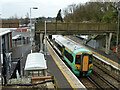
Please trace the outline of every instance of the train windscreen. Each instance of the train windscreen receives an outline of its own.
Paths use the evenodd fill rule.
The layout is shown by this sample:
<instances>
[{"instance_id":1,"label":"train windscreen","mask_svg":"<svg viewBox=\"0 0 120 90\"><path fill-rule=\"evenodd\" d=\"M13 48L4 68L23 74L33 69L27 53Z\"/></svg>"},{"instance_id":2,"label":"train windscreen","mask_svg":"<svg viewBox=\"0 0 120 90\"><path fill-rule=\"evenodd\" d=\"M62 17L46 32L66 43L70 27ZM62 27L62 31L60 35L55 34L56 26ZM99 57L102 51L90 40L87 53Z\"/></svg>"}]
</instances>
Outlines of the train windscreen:
<instances>
[{"instance_id":1,"label":"train windscreen","mask_svg":"<svg viewBox=\"0 0 120 90\"><path fill-rule=\"evenodd\" d=\"M93 60L93 56L91 55L89 55L89 64L91 64Z\"/></svg>"},{"instance_id":2,"label":"train windscreen","mask_svg":"<svg viewBox=\"0 0 120 90\"><path fill-rule=\"evenodd\" d=\"M76 55L76 59L75 64L81 64L81 55Z\"/></svg>"}]
</instances>

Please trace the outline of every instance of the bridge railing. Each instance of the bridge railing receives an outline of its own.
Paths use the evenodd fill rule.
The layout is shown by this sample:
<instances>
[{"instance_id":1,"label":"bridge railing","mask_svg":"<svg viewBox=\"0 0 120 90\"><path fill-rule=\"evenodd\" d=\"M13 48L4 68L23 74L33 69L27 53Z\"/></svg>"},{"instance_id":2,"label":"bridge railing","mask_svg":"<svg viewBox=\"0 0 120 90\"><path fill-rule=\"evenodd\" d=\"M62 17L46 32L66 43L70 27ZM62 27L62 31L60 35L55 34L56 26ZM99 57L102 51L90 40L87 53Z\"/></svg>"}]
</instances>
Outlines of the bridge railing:
<instances>
[{"instance_id":1,"label":"bridge railing","mask_svg":"<svg viewBox=\"0 0 120 90\"><path fill-rule=\"evenodd\" d=\"M56 34L56 33L59 34L73 34L74 32L74 34L78 33L76 34L80 33L84 33L82 34L86 33L90 34L97 33L105 33L109 32L107 33L111 32L114 33L112 32L116 32L117 26L116 24L111 24L97 23L59 23L61 22L57 23L53 22L52 23L48 22L50 23L46 23L47 33ZM44 23L36 23L35 28L36 26L36 32L39 33L44 33L45 29Z\"/></svg>"}]
</instances>

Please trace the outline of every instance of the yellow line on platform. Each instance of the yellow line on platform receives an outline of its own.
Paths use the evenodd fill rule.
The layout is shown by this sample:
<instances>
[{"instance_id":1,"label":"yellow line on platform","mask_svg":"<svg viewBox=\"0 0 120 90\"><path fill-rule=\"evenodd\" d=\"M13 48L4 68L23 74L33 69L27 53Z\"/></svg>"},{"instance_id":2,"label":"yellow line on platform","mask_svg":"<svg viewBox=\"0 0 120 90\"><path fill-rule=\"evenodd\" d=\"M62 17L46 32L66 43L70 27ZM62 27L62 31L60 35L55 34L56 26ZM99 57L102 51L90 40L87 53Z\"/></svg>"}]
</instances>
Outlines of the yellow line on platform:
<instances>
[{"instance_id":1,"label":"yellow line on platform","mask_svg":"<svg viewBox=\"0 0 120 90\"><path fill-rule=\"evenodd\" d=\"M54 56L52 54L50 51L49 47L48 50L54 61L60 70L71 86L74 89L74 88L77 88L73 84L71 84L71 82L68 79L67 77L70 77L62 70L61 69L60 66L58 65L58 62L55 60ZM73 83L73 82L72 83Z\"/></svg>"},{"instance_id":2,"label":"yellow line on platform","mask_svg":"<svg viewBox=\"0 0 120 90\"><path fill-rule=\"evenodd\" d=\"M84 46L76 42L65 36L64 37L73 42L77 44L82 46L83 47L89 50L95 54L111 62L119 66L120 66L120 64L117 63L108 58L106 58L106 57L101 55L96 52L91 50L88 48L87 48Z\"/></svg>"}]
</instances>

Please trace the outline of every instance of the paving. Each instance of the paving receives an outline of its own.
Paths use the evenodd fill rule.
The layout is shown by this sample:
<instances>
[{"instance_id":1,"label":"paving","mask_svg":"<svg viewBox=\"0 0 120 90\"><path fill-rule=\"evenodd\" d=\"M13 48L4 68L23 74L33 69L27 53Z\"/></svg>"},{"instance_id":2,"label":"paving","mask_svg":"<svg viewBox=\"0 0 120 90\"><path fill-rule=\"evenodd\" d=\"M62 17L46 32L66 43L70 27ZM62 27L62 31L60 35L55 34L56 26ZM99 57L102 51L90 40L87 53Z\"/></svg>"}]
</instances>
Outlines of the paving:
<instances>
[{"instance_id":1,"label":"paving","mask_svg":"<svg viewBox=\"0 0 120 90\"><path fill-rule=\"evenodd\" d=\"M31 50L30 45L29 43L27 44L19 45L21 44L18 45L17 43L17 45L13 47L12 53L12 57L11 60L12 58L11 62L12 60L11 67L12 65L11 69L11 73L13 73L14 70L17 64L17 61L21 60L20 61L22 62L21 66L22 64L22 68L20 69L24 69L25 64L27 56L30 52L30 48ZM22 53L24 57L22 59Z\"/></svg>"},{"instance_id":2,"label":"paving","mask_svg":"<svg viewBox=\"0 0 120 90\"><path fill-rule=\"evenodd\" d=\"M49 75L54 76L55 76L56 80L58 84L61 89L64 88L70 88L68 89L72 88L70 84L69 84L67 80L62 73L54 61L50 55L47 55L47 56L46 60L47 58L48 71Z\"/></svg>"}]
</instances>

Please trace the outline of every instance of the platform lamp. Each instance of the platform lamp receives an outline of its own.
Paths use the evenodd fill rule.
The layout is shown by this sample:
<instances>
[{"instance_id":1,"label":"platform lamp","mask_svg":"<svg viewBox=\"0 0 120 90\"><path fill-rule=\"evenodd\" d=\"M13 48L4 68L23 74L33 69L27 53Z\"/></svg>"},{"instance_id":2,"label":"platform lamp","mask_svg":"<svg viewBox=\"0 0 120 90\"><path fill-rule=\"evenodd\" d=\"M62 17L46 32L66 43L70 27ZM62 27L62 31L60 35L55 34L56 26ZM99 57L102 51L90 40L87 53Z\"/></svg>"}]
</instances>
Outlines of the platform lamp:
<instances>
[{"instance_id":1,"label":"platform lamp","mask_svg":"<svg viewBox=\"0 0 120 90\"><path fill-rule=\"evenodd\" d=\"M31 29L32 31L32 25L31 14L31 10L34 9L38 9L38 7L31 7L30 10L30 35L31 47L31 52L32 54L32 49L33 39Z\"/></svg>"},{"instance_id":2,"label":"platform lamp","mask_svg":"<svg viewBox=\"0 0 120 90\"><path fill-rule=\"evenodd\" d=\"M2 20L1 16L2 14L0 12L0 28L2 28Z\"/></svg>"},{"instance_id":3,"label":"platform lamp","mask_svg":"<svg viewBox=\"0 0 120 90\"><path fill-rule=\"evenodd\" d=\"M47 42L46 31L46 20L45 22L45 56L47 53Z\"/></svg>"}]
</instances>

